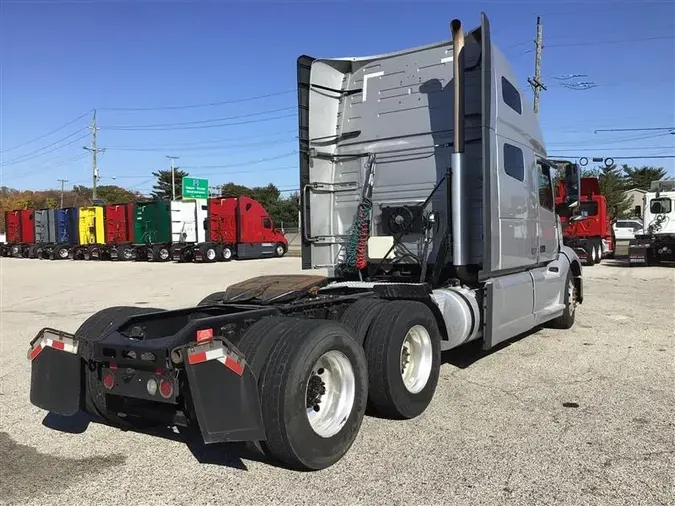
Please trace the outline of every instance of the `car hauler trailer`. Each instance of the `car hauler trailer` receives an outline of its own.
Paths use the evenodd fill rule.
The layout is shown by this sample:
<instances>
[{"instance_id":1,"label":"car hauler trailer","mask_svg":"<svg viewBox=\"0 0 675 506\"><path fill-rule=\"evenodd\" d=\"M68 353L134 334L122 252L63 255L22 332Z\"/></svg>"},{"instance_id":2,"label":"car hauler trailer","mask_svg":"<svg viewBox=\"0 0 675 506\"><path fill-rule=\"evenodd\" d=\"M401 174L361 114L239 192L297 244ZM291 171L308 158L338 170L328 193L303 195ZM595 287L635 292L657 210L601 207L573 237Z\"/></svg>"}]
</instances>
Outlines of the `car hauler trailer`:
<instances>
[{"instance_id":1,"label":"car hauler trailer","mask_svg":"<svg viewBox=\"0 0 675 506\"><path fill-rule=\"evenodd\" d=\"M101 246L105 241L104 216L102 206L79 207L78 226L79 244L73 248L73 258L77 260L92 260L92 250Z\"/></svg>"},{"instance_id":2,"label":"car hauler trailer","mask_svg":"<svg viewBox=\"0 0 675 506\"><path fill-rule=\"evenodd\" d=\"M629 242L629 262L631 266L641 265L646 266L657 265L664 261L675 262L675 181L653 181L650 186L650 190L645 194L643 202L643 215L644 231L635 233L635 238Z\"/></svg>"},{"instance_id":3,"label":"car hauler trailer","mask_svg":"<svg viewBox=\"0 0 675 506\"><path fill-rule=\"evenodd\" d=\"M208 208L207 199L191 199L189 200L175 200L171 201L171 227L172 245L170 251L170 256L174 261L183 262L190 262L194 260L195 256L195 249L198 244L206 241L206 235L208 215Z\"/></svg>"},{"instance_id":4,"label":"car hauler trailer","mask_svg":"<svg viewBox=\"0 0 675 506\"><path fill-rule=\"evenodd\" d=\"M598 178L592 177L580 179L580 202L572 216L561 216L564 244L574 249L587 266L592 266L601 262L603 258L613 258L615 251L615 238L608 210L606 198L602 195ZM565 201L565 182L561 181L557 184L556 204L559 205Z\"/></svg>"},{"instance_id":5,"label":"car hauler trailer","mask_svg":"<svg viewBox=\"0 0 675 506\"><path fill-rule=\"evenodd\" d=\"M249 197L241 196L239 197L220 197L208 199L208 216L206 224L207 241L194 247L194 261L201 262L229 261L233 258L242 259L250 259L268 257L282 257L288 249L288 242L283 233L275 227L273 221L262 204Z\"/></svg>"},{"instance_id":6,"label":"car hauler trailer","mask_svg":"<svg viewBox=\"0 0 675 506\"><path fill-rule=\"evenodd\" d=\"M491 40L488 20L483 14L480 26L464 36L459 20L451 23L453 38L431 45L367 58L317 59L303 56L298 59L302 256L303 269L327 268L328 274L258 276L207 296L197 306L175 310L112 306L93 315L73 334L45 327L30 343L29 356L32 361L31 403L43 409L69 416L82 409L109 424L130 429L152 423L196 427L206 443L255 440L266 454L290 467L313 471L333 465L349 450L360 429L367 401L380 416L411 419L425 410L437 389L442 352L478 339L486 350L542 324L569 329L574 323L577 305L583 301L582 267L574 251L563 245L554 209L553 185L537 120L518 88L511 68ZM578 189L579 173L570 165L567 177ZM579 199L569 190L568 200Z\"/></svg>"}]
</instances>

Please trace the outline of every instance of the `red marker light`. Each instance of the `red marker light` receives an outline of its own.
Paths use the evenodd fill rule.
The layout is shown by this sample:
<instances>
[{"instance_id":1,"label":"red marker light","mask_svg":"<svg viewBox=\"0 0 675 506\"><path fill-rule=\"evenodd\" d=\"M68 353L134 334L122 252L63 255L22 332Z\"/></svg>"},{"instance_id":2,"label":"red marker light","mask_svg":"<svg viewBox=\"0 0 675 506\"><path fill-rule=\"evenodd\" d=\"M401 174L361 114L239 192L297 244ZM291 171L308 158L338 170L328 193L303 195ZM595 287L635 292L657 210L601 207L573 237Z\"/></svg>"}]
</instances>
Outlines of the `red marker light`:
<instances>
[{"instance_id":1,"label":"red marker light","mask_svg":"<svg viewBox=\"0 0 675 506\"><path fill-rule=\"evenodd\" d=\"M209 329L198 330L196 335L197 341L198 342L206 341L212 338L213 336L213 329L211 328Z\"/></svg>"},{"instance_id":2,"label":"red marker light","mask_svg":"<svg viewBox=\"0 0 675 506\"><path fill-rule=\"evenodd\" d=\"M171 397L173 394L173 384L172 382L165 379L161 379L160 382L159 388L160 394L163 398L167 399Z\"/></svg>"},{"instance_id":3,"label":"red marker light","mask_svg":"<svg viewBox=\"0 0 675 506\"><path fill-rule=\"evenodd\" d=\"M108 371L104 373L103 382L104 387L108 390L110 390L114 387L115 383L115 378L113 374Z\"/></svg>"}]
</instances>

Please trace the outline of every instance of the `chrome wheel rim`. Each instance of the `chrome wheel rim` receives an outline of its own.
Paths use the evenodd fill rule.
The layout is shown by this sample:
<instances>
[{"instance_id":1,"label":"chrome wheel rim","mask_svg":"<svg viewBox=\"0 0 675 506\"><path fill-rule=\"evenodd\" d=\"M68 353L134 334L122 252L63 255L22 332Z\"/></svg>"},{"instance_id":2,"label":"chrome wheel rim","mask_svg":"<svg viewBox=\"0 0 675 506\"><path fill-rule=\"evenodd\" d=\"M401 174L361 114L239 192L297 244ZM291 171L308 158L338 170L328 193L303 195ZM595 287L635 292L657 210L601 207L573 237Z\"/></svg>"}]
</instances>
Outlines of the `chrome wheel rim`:
<instances>
[{"instance_id":1,"label":"chrome wheel rim","mask_svg":"<svg viewBox=\"0 0 675 506\"><path fill-rule=\"evenodd\" d=\"M167 249L163 248L161 250L160 248L159 255L160 259L164 260L168 259L169 255L169 251Z\"/></svg>"},{"instance_id":2,"label":"chrome wheel rim","mask_svg":"<svg viewBox=\"0 0 675 506\"><path fill-rule=\"evenodd\" d=\"M214 249L209 248L206 253L206 256L208 260L212 260L215 259L216 255L216 253Z\"/></svg>"},{"instance_id":3,"label":"chrome wheel rim","mask_svg":"<svg viewBox=\"0 0 675 506\"><path fill-rule=\"evenodd\" d=\"M279 256L283 255L284 251L284 250L283 246L277 246L277 255Z\"/></svg>"},{"instance_id":4,"label":"chrome wheel rim","mask_svg":"<svg viewBox=\"0 0 675 506\"><path fill-rule=\"evenodd\" d=\"M231 258L232 254L231 250L229 248L225 248L223 252L223 258L226 259L226 260Z\"/></svg>"},{"instance_id":5,"label":"chrome wheel rim","mask_svg":"<svg viewBox=\"0 0 675 506\"><path fill-rule=\"evenodd\" d=\"M571 279L568 285L568 305L570 314L573 314L576 308L575 291L574 283Z\"/></svg>"},{"instance_id":6,"label":"chrome wheel rim","mask_svg":"<svg viewBox=\"0 0 675 506\"><path fill-rule=\"evenodd\" d=\"M306 412L309 423L314 432L321 437L330 438L339 432L343 427L352 411L355 397L356 381L353 366L345 354L336 350L331 350L320 357L314 365L306 386Z\"/></svg>"},{"instance_id":7,"label":"chrome wheel rim","mask_svg":"<svg viewBox=\"0 0 675 506\"><path fill-rule=\"evenodd\" d=\"M415 394L420 392L426 385L431 374L433 357L431 337L427 329L421 325L415 325L407 333L400 350L400 369L404 385L409 392Z\"/></svg>"}]
</instances>

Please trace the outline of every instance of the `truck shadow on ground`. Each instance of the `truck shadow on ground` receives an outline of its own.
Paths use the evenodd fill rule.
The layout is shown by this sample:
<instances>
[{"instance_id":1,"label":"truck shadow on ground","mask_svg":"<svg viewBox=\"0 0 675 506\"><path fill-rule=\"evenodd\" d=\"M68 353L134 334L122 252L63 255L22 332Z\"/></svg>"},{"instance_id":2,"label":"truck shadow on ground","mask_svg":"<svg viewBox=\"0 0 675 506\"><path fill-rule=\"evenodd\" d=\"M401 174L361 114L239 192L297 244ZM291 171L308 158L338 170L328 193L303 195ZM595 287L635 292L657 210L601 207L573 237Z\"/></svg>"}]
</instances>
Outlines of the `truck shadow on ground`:
<instances>
[{"instance_id":1,"label":"truck shadow on ground","mask_svg":"<svg viewBox=\"0 0 675 506\"><path fill-rule=\"evenodd\" d=\"M473 341L454 349L442 352L441 360L441 364L449 364L464 370L477 362L514 344L523 339L535 334L545 327L539 326L499 344L488 350L482 349L482 340L480 339Z\"/></svg>"},{"instance_id":2,"label":"truck shadow on ground","mask_svg":"<svg viewBox=\"0 0 675 506\"><path fill-rule=\"evenodd\" d=\"M151 427L136 427L123 429L99 420L94 419L84 412L79 412L72 416L64 416L49 412L41 422L44 426L56 431L73 434L80 434L86 431L90 424L95 423L110 427L115 430L128 431L160 438L175 442L184 443L198 462L202 464L212 464L247 471L248 469L243 459L284 467L282 464L272 461L265 456L259 445L252 443L227 443L205 444L198 431L184 428L174 429L170 427L159 426Z\"/></svg>"},{"instance_id":3,"label":"truck shadow on ground","mask_svg":"<svg viewBox=\"0 0 675 506\"><path fill-rule=\"evenodd\" d=\"M89 479L91 475L114 472L114 468L125 464L127 457L121 454L75 458L53 455L40 451L41 449L14 441L7 432L0 432L0 454L3 458L3 464L0 473L0 502L7 504L22 504L29 500L45 496L54 495L70 487L74 484Z\"/></svg>"}]
</instances>

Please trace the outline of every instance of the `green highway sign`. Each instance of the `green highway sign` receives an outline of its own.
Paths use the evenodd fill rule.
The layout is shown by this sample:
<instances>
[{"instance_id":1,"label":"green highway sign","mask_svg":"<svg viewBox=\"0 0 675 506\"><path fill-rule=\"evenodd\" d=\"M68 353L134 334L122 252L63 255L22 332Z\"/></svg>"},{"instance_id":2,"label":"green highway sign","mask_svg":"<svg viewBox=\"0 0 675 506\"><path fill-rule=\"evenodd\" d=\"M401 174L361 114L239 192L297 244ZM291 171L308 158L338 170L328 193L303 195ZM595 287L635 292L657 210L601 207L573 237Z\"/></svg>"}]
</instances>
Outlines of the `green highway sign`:
<instances>
[{"instance_id":1,"label":"green highway sign","mask_svg":"<svg viewBox=\"0 0 675 506\"><path fill-rule=\"evenodd\" d=\"M206 179L187 177L182 178L182 197L185 199L207 199L209 195L208 192L208 180Z\"/></svg>"}]
</instances>

